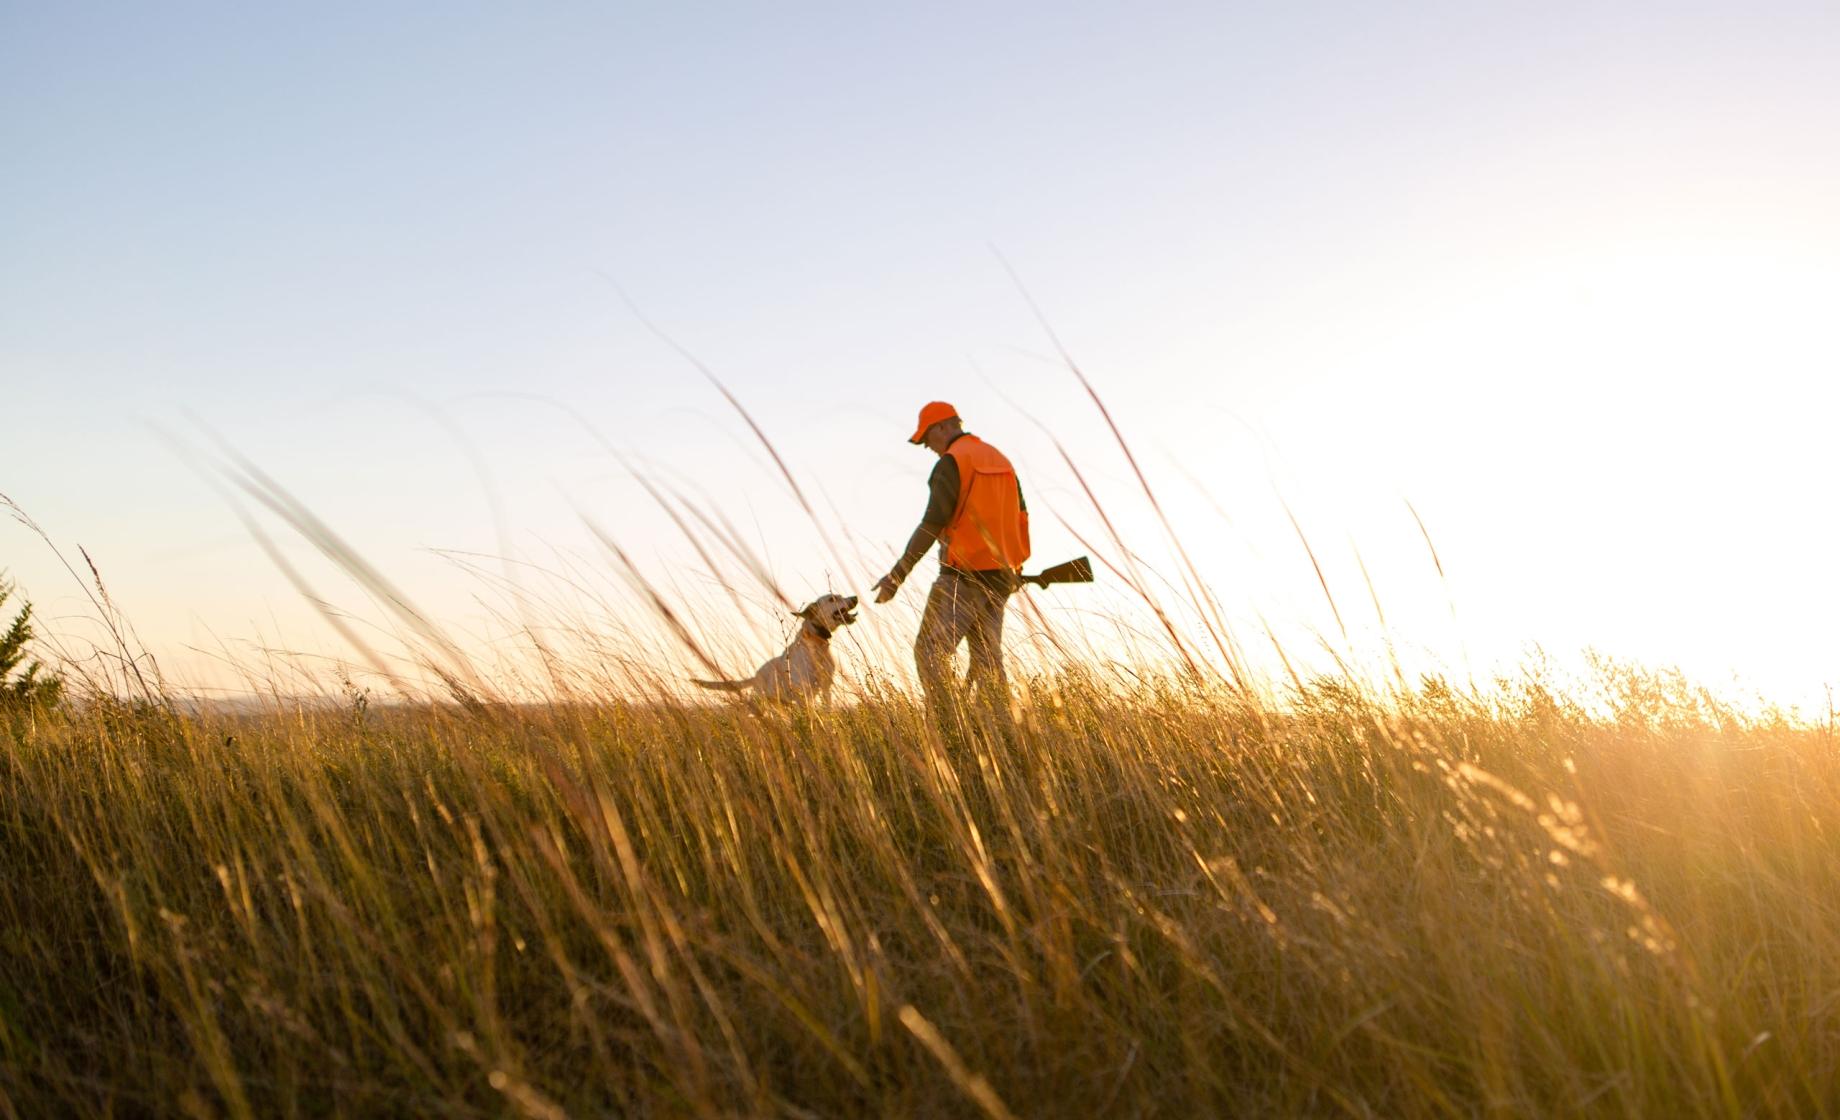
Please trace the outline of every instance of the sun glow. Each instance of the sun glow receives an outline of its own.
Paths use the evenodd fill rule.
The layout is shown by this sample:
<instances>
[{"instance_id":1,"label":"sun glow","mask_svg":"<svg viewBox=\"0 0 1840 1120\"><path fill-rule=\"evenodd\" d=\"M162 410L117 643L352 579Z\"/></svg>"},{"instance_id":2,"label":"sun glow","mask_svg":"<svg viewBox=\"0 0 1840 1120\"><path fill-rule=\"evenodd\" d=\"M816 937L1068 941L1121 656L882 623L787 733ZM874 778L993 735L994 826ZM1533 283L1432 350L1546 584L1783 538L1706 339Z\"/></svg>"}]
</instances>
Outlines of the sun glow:
<instances>
[{"instance_id":1,"label":"sun glow","mask_svg":"<svg viewBox=\"0 0 1840 1120\"><path fill-rule=\"evenodd\" d=\"M1433 317L1379 306L1391 333L1346 360L1361 371L1334 399L1302 394L1274 412L1272 442L1313 452L1290 461L1300 489L1328 496L1320 520L1373 529L1383 490L1393 489L1427 512L1448 563L1467 642L1507 658L1533 641L1558 651L1593 646L1629 657L1681 665L1719 681L1734 671L1771 694L1809 702L1840 665L1840 603L1828 572L1837 539L1824 510L1840 348L1831 309L1840 305L1840 255L1780 240L1674 236L1558 246L1506 263L1488 283L1449 296ZM1426 600L1418 614L1436 618L1443 604Z\"/></svg>"}]
</instances>

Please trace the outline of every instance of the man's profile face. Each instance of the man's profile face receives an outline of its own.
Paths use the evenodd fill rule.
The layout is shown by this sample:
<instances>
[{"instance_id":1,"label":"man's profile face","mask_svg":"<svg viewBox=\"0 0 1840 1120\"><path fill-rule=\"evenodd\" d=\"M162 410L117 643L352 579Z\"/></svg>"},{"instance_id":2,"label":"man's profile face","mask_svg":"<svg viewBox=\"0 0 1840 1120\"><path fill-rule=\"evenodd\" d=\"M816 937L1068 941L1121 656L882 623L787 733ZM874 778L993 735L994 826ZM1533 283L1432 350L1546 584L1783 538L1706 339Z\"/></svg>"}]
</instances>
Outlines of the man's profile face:
<instances>
[{"instance_id":1,"label":"man's profile face","mask_svg":"<svg viewBox=\"0 0 1840 1120\"><path fill-rule=\"evenodd\" d=\"M923 438L924 444L937 454L944 454L951 439L957 430L957 422L953 418L937 422L928 428Z\"/></svg>"}]
</instances>

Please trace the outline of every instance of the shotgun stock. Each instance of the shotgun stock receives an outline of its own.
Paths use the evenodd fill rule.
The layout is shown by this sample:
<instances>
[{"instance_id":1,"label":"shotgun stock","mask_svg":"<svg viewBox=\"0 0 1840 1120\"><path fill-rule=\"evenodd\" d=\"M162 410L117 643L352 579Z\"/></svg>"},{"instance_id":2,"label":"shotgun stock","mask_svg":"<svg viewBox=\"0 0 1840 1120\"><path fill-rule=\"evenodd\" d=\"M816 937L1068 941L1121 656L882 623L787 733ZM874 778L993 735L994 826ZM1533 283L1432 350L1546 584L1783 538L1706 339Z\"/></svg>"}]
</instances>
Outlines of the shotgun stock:
<instances>
[{"instance_id":1,"label":"shotgun stock","mask_svg":"<svg viewBox=\"0 0 1840 1120\"><path fill-rule=\"evenodd\" d=\"M1094 581L1093 568L1088 557L1081 557L1074 560L1052 566L1034 574L1025 574L1020 577L1023 582L1045 588L1053 584L1074 583L1089 583Z\"/></svg>"}]
</instances>

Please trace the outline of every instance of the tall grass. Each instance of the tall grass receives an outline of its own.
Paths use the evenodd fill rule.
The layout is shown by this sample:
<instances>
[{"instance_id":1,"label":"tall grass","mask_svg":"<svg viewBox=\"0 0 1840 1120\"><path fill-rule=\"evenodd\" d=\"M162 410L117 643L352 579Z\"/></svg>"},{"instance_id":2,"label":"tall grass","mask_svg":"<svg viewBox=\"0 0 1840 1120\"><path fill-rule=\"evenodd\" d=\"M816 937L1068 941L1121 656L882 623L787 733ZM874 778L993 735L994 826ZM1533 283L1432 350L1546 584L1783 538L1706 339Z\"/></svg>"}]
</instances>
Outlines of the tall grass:
<instances>
[{"instance_id":1,"label":"tall grass","mask_svg":"<svg viewBox=\"0 0 1840 1120\"><path fill-rule=\"evenodd\" d=\"M616 702L525 706L280 707L243 718L101 701L9 728L0 745L0 1111L8 1115L1222 1115L1827 1115L1840 1097L1840 766L1828 731L1739 715L1669 678L1606 669L1604 706L1589 711L1529 679L1471 695L1436 683L1385 697L1322 680L1278 704L1170 681L1126 691L1075 676L1035 680L1012 735L941 739L904 694L876 691L852 706L786 713Z\"/></svg>"},{"instance_id":2,"label":"tall grass","mask_svg":"<svg viewBox=\"0 0 1840 1120\"><path fill-rule=\"evenodd\" d=\"M520 586L510 628L535 655L520 668L482 669L394 585L270 478L231 452L217 482L261 543L381 680L441 698L374 706L369 691L282 663L260 712L176 705L95 580L113 650L64 711L0 721L0 1115L829 1116L1819 1116L1840 1113L1840 771L1832 728L1731 708L1677 677L1600 664L1595 679L1558 689L1537 672L1482 688L1344 675L1307 680L1278 648L1291 684L1280 693L1249 678L1241 646L1091 384L1078 370L1182 563L1184 586L1162 597L1068 456L1104 532L1094 553L1158 623L1168 674L1105 673L1038 609L1024 616L1060 667L1019 683L1016 714L943 735L899 683L869 675L836 704L786 710L685 702L671 665L737 666L747 644L705 630L590 522L656 626L611 632L579 620L619 614L573 569L555 573L566 597L544 605ZM252 501L313 542L393 619L410 656L391 659L342 621L242 508ZM790 603L722 512L645 485L709 568L713 551ZM874 569L844 556L759 426L742 412L843 571Z\"/></svg>"}]
</instances>

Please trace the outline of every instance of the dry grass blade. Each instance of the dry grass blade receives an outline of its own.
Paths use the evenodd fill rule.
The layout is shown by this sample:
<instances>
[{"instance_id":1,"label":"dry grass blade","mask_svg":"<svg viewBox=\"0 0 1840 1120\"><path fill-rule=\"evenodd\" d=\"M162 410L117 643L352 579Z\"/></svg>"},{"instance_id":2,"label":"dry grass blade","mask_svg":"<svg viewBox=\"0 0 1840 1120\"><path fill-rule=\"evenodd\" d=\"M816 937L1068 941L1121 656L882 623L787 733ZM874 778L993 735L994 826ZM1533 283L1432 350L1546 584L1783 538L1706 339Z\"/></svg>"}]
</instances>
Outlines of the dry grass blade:
<instances>
[{"instance_id":1,"label":"dry grass blade","mask_svg":"<svg viewBox=\"0 0 1840 1120\"><path fill-rule=\"evenodd\" d=\"M1304 549L1342 637L1346 641L1348 637L1348 632L1320 564L1308 539L1295 515L1287 503L1282 503L1286 515Z\"/></svg>"},{"instance_id":2,"label":"dry grass blade","mask_svg":"<svg viewBox=\"0 0 1840 1120\"><path fill-rule=\"evenodd\" d=\"M765 589L787 610L796 610L796 605L786 593L763 559L751 550L734 526L717 510L714 517L701 506L691 501L679 491L671 489L670 496L728 550L754 578Z\"/></svg>"},{"instance_id":3,"label":"dry grass blade","mask_svg":"<svg viewBox=\"0 0 1840 1120\"><path fill-rule=\"evenodd\" d=\"M618 284L604 274L599 274L615 291L628 309L646 329L701 373L744 421L759 443L768 453L797 502L817 532L828 553L842 570L849 566L832 540L828 531L783 458L757 421L734 394L701 359L653 322Z\"/></svg>"},{"instance_id":4,"label":"dry grass blade","mask_svg":"<svg viewBox=\"0 0 1840 1120\"><path fill-rule=\"evenodd\" d=\"M630 583L642 593L648 603L682 645L713 675L720 676L722 671L691 633L677 613L638 568L625 551L609 534L585 514L581 514L583 521L620 564L623 573Z\"/></svg>"},{"instance_id":5,"label":"dry grass blade","mask_svg":"<svg viewBox=\"0 0 1840 1120\"><path fill-rule=\"evenodd\" d=\"M470 709L478 707L482 698L493 698L493 692L458 645L443 633L404 593L330 527L276 481L222 440L216 441L235 467L222 469L223 477L279 518L357 583L422 641L432 659L428 664L459 702ZM320 608L330 621L330 611ZM272 558L277 553L265 546ZM350 639L343 627L340 633Z\"/></svg>"},{"instance_id":6,"label":"dry grass blade","mask_svg":"<svg viewBox=\"0 0 1840 1120\"><path fill-rule=\"evenodd\" d=\"M41 540L76 582L95 609L97 618L105 628L114 647L114 659L126 670L141 698L157 703L164 697L157 664L135 638L131 627L110 599L95 562L79 547L91 579L85 580L53 541L47 532L6 494L0 492L0 504L14 520ZM143 661L151 667L152 679L141 671ZM107 681L97 681L98 685L106 686Z\"/></svg>"},{"instance_id":7,"label":"dry grass blade","mask_svg":"<svg viewBox=\"0 0 1840 1120\"><path fill-rule=\"evenodd\" d=\"M1146 499L1185 568L1190 585L1198 589L1205 584L1126 439L1107 406L1007 259L993 247L993 251L1069 371L1073 374L1099 412L1128 463ZM1218 624L1224 632L1215 634L1217 644L1236 687L1244 691L1246 685L1237 653L1238 641L1224 627L1226 623L1210 618L1204 611L1202 616L1211 631Z\"/></svg>"},{"instance_id":8,"label":"dry grass blade","mask_svg":"<svg viewBox=\"0 0 1840 1120\"><path fill-rule=\"evenodd\" d=\"M1150 608L1168 636L1173 648L1181 658L1190 675L1199 678L1202 674L1200 664L1193 656L1186 641L1160 602L1149 590L1139 571L1133 555L1124 543L1122 537L1080 470L1064 447L1055 440L1055 447L1094 508L1129 570L1126 582ZM1082 545L1091 546L1081 539Z\"/></svg>"},{"instance_id":9,"label":"dry grass blade","mask_svg":"<svg viewBox=\"0 0 1840 1120\"><path fill-rule=\"evenodd\" d=\"M904 1005L898 1012L899 1021L928 1051L939 1063L953 1083L987 1116L995 1120L1016 1120L1013 1114L982 1075L971 1072L957 1052L932 1023L911 1005Z\"/></svg>"},{"instance_id":10,"label":"dry grass blade","mask_svg":"<svg viewBox=\"0 0 1840 1120\"><path fill-rule=\"evenodd\" d=\"M652 483L621 457L621 461L630 475L665 513L692 548L705 567L718 582L729 597L738 617L746 616L746 608L733 584L721 576L720 570L698 536L694 533L678 511Z\"/></svg>"}]
</instances>

